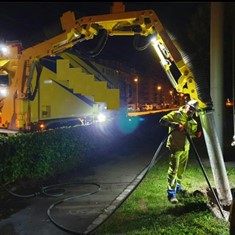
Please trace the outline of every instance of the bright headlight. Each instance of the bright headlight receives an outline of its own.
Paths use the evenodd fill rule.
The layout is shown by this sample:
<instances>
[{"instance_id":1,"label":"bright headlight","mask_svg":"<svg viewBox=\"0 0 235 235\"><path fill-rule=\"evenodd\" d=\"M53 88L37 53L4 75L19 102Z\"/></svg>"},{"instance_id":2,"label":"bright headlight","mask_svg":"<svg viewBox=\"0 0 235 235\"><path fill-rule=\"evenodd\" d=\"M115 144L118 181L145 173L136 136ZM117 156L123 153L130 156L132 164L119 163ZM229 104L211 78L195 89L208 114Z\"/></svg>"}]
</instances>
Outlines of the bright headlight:
<instances>
[{"instance_id":1,"label":"bright headlight","mask_svg":"<svg viewBox=\"0 0 235 235\"><path fill-rule=\"evenodd\" d=\"M0 96L6 97L8 94L8 89L5 87L0 87Z\"/></svg>"},{"instance_id":2,"label":"bright headlight","mask_svg":"<svg viewBox=\"0 0 235 235\"><path fill-rule=\"evenodd\" d=\"M0 50L3 55L7 55L9 52L9 48L8 47L4 45L0 45Z\"/></svg>"},{"instance_id":3,"label":"bright headlight","mask_svg":"<svg viewBox=\"0 0 235 235\"><path fill-rule=\"evenodd\" d=\"M106 116L103 114L99 114L97 117L97 121L100 122L105 122L106 120Z\"/></svg>"}]
</instances>

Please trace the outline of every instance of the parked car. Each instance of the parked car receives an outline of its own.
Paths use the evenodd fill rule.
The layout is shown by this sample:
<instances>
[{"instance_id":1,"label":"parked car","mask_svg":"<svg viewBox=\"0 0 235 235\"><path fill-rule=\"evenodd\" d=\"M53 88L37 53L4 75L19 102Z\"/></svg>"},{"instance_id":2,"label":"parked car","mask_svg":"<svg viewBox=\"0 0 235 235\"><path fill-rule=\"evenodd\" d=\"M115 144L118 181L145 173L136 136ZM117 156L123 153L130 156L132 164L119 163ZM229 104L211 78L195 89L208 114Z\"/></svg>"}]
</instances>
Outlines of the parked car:
<instances>
[{"instance_id":1,"label":"parked car","mask_svg":"<svg viewBox=\"0 0 235 235\"><path fill-rule=\"evenodd\" d=\"M143 104L145 105L141 105L140 107L140 111L148 111L153 110L153 105Z\"/></svg>"}]
</instances>

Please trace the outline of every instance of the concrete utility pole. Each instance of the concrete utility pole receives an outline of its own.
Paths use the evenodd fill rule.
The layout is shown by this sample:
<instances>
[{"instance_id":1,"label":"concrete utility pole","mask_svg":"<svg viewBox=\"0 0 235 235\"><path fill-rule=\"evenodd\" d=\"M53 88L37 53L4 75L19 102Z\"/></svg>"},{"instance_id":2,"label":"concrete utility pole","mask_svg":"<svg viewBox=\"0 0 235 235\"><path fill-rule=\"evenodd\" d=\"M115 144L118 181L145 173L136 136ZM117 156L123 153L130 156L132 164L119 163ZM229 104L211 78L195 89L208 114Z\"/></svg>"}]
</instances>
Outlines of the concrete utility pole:
<instances>
[{"instance_id":1,"label":"concrete utility pole","mask_svg":"<svg viewBox=\"0 0 235 235\"><path fill-rule=\"evenodd\" d=\"M211 167L218 195L218 197L222 205L227 206L231 205L232 201L232 195L227 175L224 161L222 152L217 134L215 126L215 122L214 118L213 111L208 111L200 115L200 118L202 126L204 136L206 144Z\"/></svg>"},{"instance_id":2,"label":"concrete utility pole","mask_svg":"<svg viewBox=\"0 0 235 235\"><path fill-rule=\"evenodd\" d=\"M212 110L204 113L200 115L202 126L208 153L210 160L211 167L219 199L223 205L231 205L232 201L232 194L227 175L221 148L221 144L222 144L217 135L218 127L220 125L218 121L217 127L214 117L214 111ZM223 9L224 5L220 2L211 2L211 81L212 83L211 92L216 94L213 98L215 99L216 103L215 109L220 109L222 96L221 98L221 93L220 87L222 82L222 72L221 74L222 59L219 55L223 53L221 47L222 39L217 41L218 34L223 35L223 30L222 26L221 21L223 21ZM220 120L221 124L222 122L221 118Z\"/></svg>"},{"instance_id":3,"label":"concrete utility pole","mask_svg":"<svg viewBox=\"0 0 235 235\"><path fill-rule=\"evenodd\" d=\"M224 103L224 84L223 69L224 65L223 60L224 56L223 55L223 41L224 33L223 29L224 21L224 7L223 3L219 2L211 2L211 20L210 43L210 66L210 91L213 102L215 117L215 126L217 131L220 144L223 149L223 123L224 117L223 113Z\"/></svg>"}]
</instances>

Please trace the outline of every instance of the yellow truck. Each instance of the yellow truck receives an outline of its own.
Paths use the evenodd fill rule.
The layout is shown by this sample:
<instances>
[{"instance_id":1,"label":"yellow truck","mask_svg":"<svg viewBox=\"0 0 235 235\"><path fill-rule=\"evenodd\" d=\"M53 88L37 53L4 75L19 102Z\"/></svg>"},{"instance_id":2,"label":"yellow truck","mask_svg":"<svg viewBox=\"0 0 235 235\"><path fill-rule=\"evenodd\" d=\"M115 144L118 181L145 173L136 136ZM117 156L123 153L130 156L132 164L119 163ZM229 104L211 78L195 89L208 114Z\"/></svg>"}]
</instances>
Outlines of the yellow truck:
<instances>
[{"instance_id":1,"label":"yellow truck","mask_svg":"<svg viewBox=\"0 0 235 235\"><path fill-rule=\"evenodd\" d=\"M151 10L126 12L123 2L114 2L112 9L110 14L84 17L76 20L74 13L69 11L64 13L61 18L62 33L45 41L23 50L20 49L20 43L12 43L8 45L5 51L0 54L0 131L28 131L37 130L46 125L64 120L97 120L97 116L100 111L109 110L119 110L120 106L120 87L118 83L114 81L110 82L101 76L95 76L93 71L89 72L89 65L84 62L78 55L69 53L69 49L88 40L91 40L102 33L106 36L153 36L153 40L151 43L159 56L160 61L172 84L179 92L190 93L192 99L198 99L202 109L205 105L198 97L194 79L192 74L184 62L179 52L163 27L155 12ZM171 71L172 66L176 67L181 75L176 81Z\"/></svg>"}]
</instances>

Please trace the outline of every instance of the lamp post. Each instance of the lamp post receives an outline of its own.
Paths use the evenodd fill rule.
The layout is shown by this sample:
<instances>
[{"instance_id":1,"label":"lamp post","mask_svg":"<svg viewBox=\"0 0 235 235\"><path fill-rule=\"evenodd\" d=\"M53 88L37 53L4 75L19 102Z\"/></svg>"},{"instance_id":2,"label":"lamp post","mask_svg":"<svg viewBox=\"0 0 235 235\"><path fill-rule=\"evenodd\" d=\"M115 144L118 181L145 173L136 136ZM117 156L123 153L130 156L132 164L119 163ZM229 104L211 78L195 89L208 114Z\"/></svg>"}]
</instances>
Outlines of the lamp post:
<instances>
[{"instance_id":1,"label":"lamp post","mask_svg":"<svg viewBox=\"0 0 235 235\"><path fill-rule=\"evenodd\" d=\"M138 78L137 76L134 80L134 81L136 84L136 110L138 110L138 109L139 103L138 105L139 101L138 103L139 96L138 91L138 81L139 83Z\"/></svg>"},{"instance_id":2,"label":"lamp post","mask_svg":"<svg viewBox=\"0 0 235 235\"><path fill-rule=\"evenodd\" d=\"M174 105L174 101L173 92L172 90L169 91L171 100L170 104L171 103L170 105L173 106Z\"/></svg>"},{"instance_id":3,"label":"lamp post","mask_svg":"<svg viewBox=\"0 0 235 235\"><path fill-rule=\"evenodd\" d=\"M158 106L159 104L162 109L162 96L161 92L162 88L159 84L157 87L158 95Z\"/></svg>"}]
</instances>

